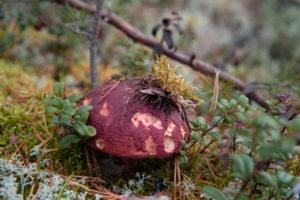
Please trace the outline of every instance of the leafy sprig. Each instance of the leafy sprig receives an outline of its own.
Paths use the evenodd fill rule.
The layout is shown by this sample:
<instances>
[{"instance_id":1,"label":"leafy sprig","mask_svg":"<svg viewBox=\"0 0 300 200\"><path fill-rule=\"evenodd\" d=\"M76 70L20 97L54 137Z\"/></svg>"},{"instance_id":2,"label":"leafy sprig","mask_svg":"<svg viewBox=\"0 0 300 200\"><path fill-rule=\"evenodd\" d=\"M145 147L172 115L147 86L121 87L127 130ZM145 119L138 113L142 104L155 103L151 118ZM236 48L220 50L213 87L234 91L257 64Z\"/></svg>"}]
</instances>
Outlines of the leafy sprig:
<instances>
[{"instance_id":1,"label":"leafy sprig","mask_svg":"<svg viewBox=\"0 0 300 200\"><path fill-rule=\"evenodd\" d=\"M96 135L96 131L94 127L87 125L86 124L89 114L89 110L93 107L89 105L83 105L79 108L76 103L80 97L77 95L72 95L68 97L65 96L64 88L64 84L61 82L59 82L54 85L53 90L53 96L46 96L43 101L46 107L45 112L53 115L51 123L58 126L66 127L72 130L75 130L76 134L69 134L62 138L61 143L61 147L65 148L69 147L72 143L77 143L82 140Z\"/></svg>"},{"instance_id":2,"label":"leafy sprig","mask_svg":"<svg viewBox=\"0 0 300 200\"><path fill-rule=\"evenodd\" d=\"M212 198L217 200L222 199L252 199L260 196L258 195L267 191L267 195L266 199L290 199L294 194L293 188L297 182L297 177L293 176L287 167L283 164L294 156L296 152L296 143L299 137L300 129L300 121L297 117L290 121L284 118L285 115L274 116L270 113L264 111L254 105L250 104L249 100L246 96L242 95L236 98L230 100L224 99L219 100L214 118L208 122L204 118L199 117L191 121L191 143L184 145L185 151L181 151L181 163L184 167L192 157L185 154L192 153L196 150L201 153L209 152L209 147L214 145L215 147L219 144L226 144L228 158L231 158L232 165L231 168L231 176L237 179L242 184L237 187L235 195L228 194L219 189L212 187L204 187L203 192L206 197Z\"/></svg>"}]
</instances>

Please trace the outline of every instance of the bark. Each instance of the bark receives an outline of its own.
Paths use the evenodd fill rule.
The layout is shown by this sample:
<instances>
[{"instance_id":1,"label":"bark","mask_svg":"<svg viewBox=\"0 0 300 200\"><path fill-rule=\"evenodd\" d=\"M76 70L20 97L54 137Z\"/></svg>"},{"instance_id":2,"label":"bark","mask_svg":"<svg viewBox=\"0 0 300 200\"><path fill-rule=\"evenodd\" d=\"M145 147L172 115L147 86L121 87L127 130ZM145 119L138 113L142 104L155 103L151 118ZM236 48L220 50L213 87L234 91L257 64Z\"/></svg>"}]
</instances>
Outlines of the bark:
<instances>
[{"instance_id":1,"label":"bark","mask_svg":"<svg viewBox=\"0 0 300 200\"><path fill-rule=\"evenodd\" d=\"M89 36L90 44L90 71L91 85L93 89L97 87L97 75L98 77L97 69L97 65L98 41L98 37L100 29L101 11L102 0L97 0L96 11L95 9L94 20L93 28L91 31L90 38Z\"/></svg>"}]
</instances>

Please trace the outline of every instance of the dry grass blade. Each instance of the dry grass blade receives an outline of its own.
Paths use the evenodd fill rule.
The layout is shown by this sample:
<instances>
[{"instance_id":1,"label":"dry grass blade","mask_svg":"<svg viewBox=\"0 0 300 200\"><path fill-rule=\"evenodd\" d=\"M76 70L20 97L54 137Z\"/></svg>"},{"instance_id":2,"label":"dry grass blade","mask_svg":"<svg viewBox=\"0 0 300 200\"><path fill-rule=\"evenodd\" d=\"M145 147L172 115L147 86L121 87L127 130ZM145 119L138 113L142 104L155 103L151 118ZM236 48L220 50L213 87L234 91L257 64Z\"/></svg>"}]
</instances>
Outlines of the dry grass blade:
<instances>
[{"instance_id":1,"label":"dry grass blade","mask_svg":"<svg viewBox=\"0 0 300 200\"><path fill-rule=\"evenodd\" d=\"M219 95L219 75L220 73L217 69L215 72L214 87L213 93L212 102L209 109L210 112L214 112L217 106Z\"/></svg>"}]
</instances>

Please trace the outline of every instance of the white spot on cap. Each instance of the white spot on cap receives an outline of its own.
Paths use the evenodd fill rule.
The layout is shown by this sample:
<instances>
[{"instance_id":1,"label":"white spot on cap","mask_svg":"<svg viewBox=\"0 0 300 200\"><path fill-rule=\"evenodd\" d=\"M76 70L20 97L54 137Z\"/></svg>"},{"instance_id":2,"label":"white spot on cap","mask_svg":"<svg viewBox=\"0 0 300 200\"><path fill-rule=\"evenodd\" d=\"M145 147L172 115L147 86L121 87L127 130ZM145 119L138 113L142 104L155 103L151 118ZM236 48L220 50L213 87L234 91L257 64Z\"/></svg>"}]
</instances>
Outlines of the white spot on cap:
<instances>
[{"instance_id":1,"label":"white spot on cap","mask_svg":"<svg viewBox=\"0 0 300 200\"><path fill-rule=\"evenodd\" d=\"M109 115L109 111L107 102L105 102L102 106L102 108L100 110L100 115L105 116L105 117Z\"/></svg>"},{"instance_id":2,"label":"white spot on cap","mask_svg":"<svg viewBox=\"0 0 300 200\"><path fill-rule=\"evenodd\" d=\"M100 138L96 140L96 147L100 149L100 150L104 149L105 145L105 143L103 139Z\"/></svg>"},{"instance_id":3,"label":"white spot on cap","mask_svg":"<svg viewBox=\"0 0 300 200\"><path fill-rule=\"evenodd\" d=\"M147 128L150 126L153 126L158 129L163 129L161 120L158 118L149 113L144 113L136 112L131 119L131 121L135 127L139 127L138 126L140 122Z\"/></svg>"},{"instance_id":4,"label":"white spot on cap","mask_svg":"<svg viewBox=\"0 0 300 200\"><path fill-rule=\"evenodd\" d=\"M180 128L180 129L182 137L184 138L186 135L187 134L184 128L183 127L182 125Z\"/></svg>"},{"instance_id":5,"label":"white spot on cap","mask_svg":"<svg viewBox=\"0 0 300 200\"><path fill-rule=\"evenodd\" d=\"M91 100L90 98L87 98L83 100L82 103L84 105L88 104L92 101Z\"/></svg>"},{"instance_id":6,"label":"white spot on cap","mask_svg":"<svg viewBox=\"0 0 300 200\"><path fill-rule=\"evenodd\" d=\"M164 148L167 153L173 153L175 148L175 144L172 138L168 137L166 139L165 137L164 144Z\"/></svg>"},{"instance_id":7,"label":"white spot on cap","mask_svg":"<svg viewBox=\"0 0 300 200\"><path fill-rule=\"evenodd\" d=\"M172 135L172 133L174 129L176 126L172 121L168 126L166 131L165 131L164 135L167 136L171 137Z\"/></svg>"},{"instance_id":8,"label":"white spot on cap","mask_svg":"<svg viewBox=\"0 0 300 200\"><path fill-rule=\"evenodd\" d=\"M156 146L158 146L154 143L153 138L151 135L145 140L145 143L147 152L151 155L156 155Z\"/></svg>"}]
</instances>

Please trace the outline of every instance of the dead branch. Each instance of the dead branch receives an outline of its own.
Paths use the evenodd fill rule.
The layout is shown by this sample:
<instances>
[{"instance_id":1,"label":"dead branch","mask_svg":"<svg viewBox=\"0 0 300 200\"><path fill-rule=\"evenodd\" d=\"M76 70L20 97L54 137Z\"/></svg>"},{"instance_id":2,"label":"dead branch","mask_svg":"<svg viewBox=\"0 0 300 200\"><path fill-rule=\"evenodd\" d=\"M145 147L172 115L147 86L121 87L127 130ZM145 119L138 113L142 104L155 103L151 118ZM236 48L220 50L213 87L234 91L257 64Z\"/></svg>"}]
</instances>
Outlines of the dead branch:
<instances>
[{"instance_id":1,"label":"dead branch","mask_svg":"<svg viewBox=\"0 0 300 200\"><path fill-rule=\"evenodd\" d=\"M85 37L88 38L90 37L90 34L87 32L82 30L77 26L67 23L64 23L58 20L54 19L49 19L53 22L60 25L61 26L77 34Z\"/></svg>"},{"instance_id":2,"label":"dead branch","mask_svg":"<svg viewBox=\"0 0 300 200\"><path fill-rule=\"evenodd\" d=\"M136 42L152 48L159 46L161 46L160 43L153 38L145 35L141 32L135 28L126 21L116 14L110 11L104 11L104 10L100 13L103 20L114 27ZM210 64L198 59L194 59L190 56L186 54L182 53L178 51L171 51L162 47L162 53L170 58L188 66L189 66L195 70L209 76L214 77L215 73L216 67ZM248 93L244 91L247 87L247 83L236 77L224 71L220 71L219 78L223 81L232 84L234 88L243 92L251 99L253 100L263 107L268 108L267 104L264 100L256 91L252 91ZM80 0L56 0L57 3L70 5L72 7L92 13L96 12L96 6L94 5L88 4Z\"/></svg>"},{"instance_id":3,"label":"dead branch","mask_svg":"<svg viewBox=\"0 0 300 200\"><path fill-rule=\"evenodd\" d=\"M92 88L96 88L97 86L97 52L98 48L97 47L99 36L100 27L101 15L102 0L97 0L96 9L94 16L93 27L90 34L92 36L89 38L90 44L90 73Z\"/></svg>"},{"instance_id":4,"label":"dead branch","mask_svg":"<svg viewBox=\"0 0 300 200\"><path fill-rule=\"evenodd\" d=\"M51 20L54 22L62 26L79 35L83 36L89 41L90 61L90 73L91 85L93 89L97 87L97 59L98 47L97 47L99 39L100 26L101 18L102 4L103 0L97 0L96 3L95 11L93 12L94 14L93 23L90 29L91 30L81 30L78 26L70 24L71 23L63 23L57 20L53 19Z\"/></svg>"}]
</instances>

